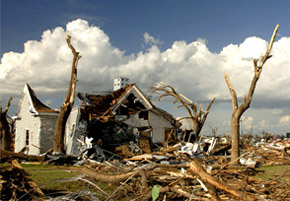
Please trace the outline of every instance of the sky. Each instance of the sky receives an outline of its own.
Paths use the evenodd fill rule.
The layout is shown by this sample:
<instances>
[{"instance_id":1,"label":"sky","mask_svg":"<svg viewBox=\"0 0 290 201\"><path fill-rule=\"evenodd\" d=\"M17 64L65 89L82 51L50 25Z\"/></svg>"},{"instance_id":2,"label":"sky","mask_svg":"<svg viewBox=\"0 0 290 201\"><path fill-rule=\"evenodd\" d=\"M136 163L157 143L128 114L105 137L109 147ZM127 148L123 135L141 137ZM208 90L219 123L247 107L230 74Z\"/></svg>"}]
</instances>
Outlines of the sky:
<instances>
[{"instance_id":1,"label":"sky","mask_svg":"<svg viewBox=\"0 0 290 201\"><path fill-rule=\"evenodd\" d=\"M212 98L216 97L202 132L210 135L212 128L218 128L217 134L230 133L230 123L232 111L231 97L223 75L225 71L229 76L241 104L241 99L248 91L253 75L253 58L260 59L265 52L275 26L281 24L271 52L272 57L266 63L257 85L251 106L241 117L241 132L257 134L264 132L283 134L290 131L290 1L254 0L235 1L225 0L207 0L203 1L175 0L144 1L138 0L110 0L106 1L96 0L1 0L1 24L0 101L3 108L11 95L14 99L8 115L16 115L18 111L17 107L25 83L29 83L41 100L52 108L59 108L66 94L69 82L72 59L72 54L65 41L65 30L72 36L72 43L82 56L78 65L78 76L77 91L85 93L113 90L113 79L121 76L127 77L145 93L158 82L163 82L172 86L180 93L206 108ZM187 116L186 110L176 109L171 99L164 99L160 102L152 101L157 106L163 108L177 117Z\"/></svg>"}]
</instances>

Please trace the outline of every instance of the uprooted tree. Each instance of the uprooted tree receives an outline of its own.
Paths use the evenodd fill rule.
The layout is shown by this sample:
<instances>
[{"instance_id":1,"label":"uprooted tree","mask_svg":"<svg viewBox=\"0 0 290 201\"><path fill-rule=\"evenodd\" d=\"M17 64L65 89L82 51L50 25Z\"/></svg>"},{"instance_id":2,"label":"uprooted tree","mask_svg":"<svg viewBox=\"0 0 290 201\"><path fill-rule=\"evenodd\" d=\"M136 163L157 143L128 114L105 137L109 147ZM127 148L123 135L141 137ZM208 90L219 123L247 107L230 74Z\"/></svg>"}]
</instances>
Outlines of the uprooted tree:
<instances>
[{"instance_id":1,"label":"uprooted tree","mask_svg":"<svg viewBox=\"0 0 290 201\"><path fill-rule=\"evenodd\" d=\"M224 73L225 80L228 86L229 90L231 94L232 102L232 113L231 124L232 140L232 144L231 161L235 161L239 156L240 154L239 149L240 127L240 119L242 115L250 106L256 86L258 80L259 80L262 70L263 66L268 59L272 57L269 55L279 27L279 23L275 29L273 33L266 52L263 56L259 62L258 58L253 60L254 68L254 75L248 92L248 96L244 95L243 99L243 103L239 106L238 105L238 100L237 95L229 79L228 74Z\"/></svg>"},{"instance_id":2,"label":"uprooted tree","mask_svg":"<svg viewBox=\"0 0 290 201\"><path fill-rule=\"evenodd\" d=\"M7 105L3 111L0 103L0 123L1 141L1 149L8 151L13 151L12 144L12 138L11 131L8 120L7 119L7 113L10 106L11 102L13 98L11 97L8 102Z\"/></svg>"},{"instance_id":3,"label":"uprooted tree","mask_svg":"<svg viewBox=\"0 0 290 201\"><path fill-rule=\"evenodd\" d=\"M75 98L76 85L77 79L77 67L78 61L81 57L81 55L75 49L72 45L71 42L71 36L69 36L67 32L66 35L66 39L68 46L71 50L73 54L73 58L71 76L70 84L69 86L67 95L60 109L55 129L53 143L53 152L57 152L64 153L64 142L65 126L73 106Z\"/></svg>"},{"instance_id":4,"label":"uprooted tree","mask_svg":"<svg viewBox=\"0 0 290 201\"><path fill-rule=\"evenodd\" d=\"M185 117L181 119L189 119L191 120L193 124L193 128L195 132L196 137L197 139L205 122L208 114L212 105L215 100L215 97L212 99L208 106L206 111L203 111L203 107L200 103L199 108L197 103L195 103L185 96L179 93L171 86L161 82L158 82L156 86L149 88L151 89L153 93L159 93L158 98L159 102L163 97L172 97L175 99L174 102L175 103L179 102L181 105L177 107L184 107L188 113L189 117Z\"/></svg>"}]
</instances>

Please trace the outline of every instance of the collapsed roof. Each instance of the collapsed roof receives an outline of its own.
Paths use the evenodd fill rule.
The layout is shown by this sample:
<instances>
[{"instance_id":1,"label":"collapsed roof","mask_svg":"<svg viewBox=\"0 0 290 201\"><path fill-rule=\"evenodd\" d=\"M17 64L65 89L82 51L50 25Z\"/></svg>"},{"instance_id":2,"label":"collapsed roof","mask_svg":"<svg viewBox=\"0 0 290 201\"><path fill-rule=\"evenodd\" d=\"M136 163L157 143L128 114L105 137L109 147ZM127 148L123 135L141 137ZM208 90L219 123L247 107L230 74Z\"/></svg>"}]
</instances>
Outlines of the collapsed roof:
<instances>
[{"instance_id":1,"label":"collapsed roof","mask_svg":"<svg viewBox=\"0 0 290 201\"><path fill-rule=\"evenodd\" d=\"M96 118L102 118L104 119L112 117L115 115L131 115L137 112L143 111L147 111L149 110L160 115L161 115L169 121L171 121L175 124L177 124L174 117L170 114L163 110L154 106L151 102L134 83L115 91L111 92L92 94L86 94L84 95L79 93L78 96L83 101L85 106L83 107L84 113L89 114Z\"/></svg>"}]
</instances>

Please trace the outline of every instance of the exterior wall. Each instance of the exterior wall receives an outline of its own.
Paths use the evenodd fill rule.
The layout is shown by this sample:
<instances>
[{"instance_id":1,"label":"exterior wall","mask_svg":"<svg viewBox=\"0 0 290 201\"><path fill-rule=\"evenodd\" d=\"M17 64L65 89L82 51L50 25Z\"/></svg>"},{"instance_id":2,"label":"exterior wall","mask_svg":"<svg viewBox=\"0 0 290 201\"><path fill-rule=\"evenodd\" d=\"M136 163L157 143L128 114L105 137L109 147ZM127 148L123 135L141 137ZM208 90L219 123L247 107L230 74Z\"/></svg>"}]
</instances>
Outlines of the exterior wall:
<instances>
[{"instance_id":1,"label":"exterior wall","mask_svg":"<svg viewBox=\"0 0 290 201\"><path fill-rule=\"evenodd\" d=\"M40 123L40 119L38 116L34 116L31 112L29 112L30 107L30 103L27 95L25 94L23 98L22 103L20 107L21 108L19 116L20 119L16 119L16 126L15 147L15 152L19 152L24 148L26 147L26 133L28 130L29 134L29 145L27 146L28 150L25 153L32 155L38 155L41 151L36 147L40 147L39 142Z\"/></svg>"},{"instance_id":2,"label":"exterior wall","mask_svg":"<svg viewBox=\"0 0 290 201\"><path fill-rule=\"evenodd\" d=\"M128 85L129 84L129 80L130 79L121 77L119 78L114 79L114 84L113 89L114 91L122 88Z\"/></svg>"},{"instance_id":3,"label":"exterior wall","mask_svg":"<svg viewBox=\"0 0 290 201\"><path fill-rule=\"evenodd\" d=\"M39 137L39 142L40 142L39 146L40 150L39 154L43 153L52 148L53 146L53 137L55 129L56 122L58 117L57 115L41 115L40 117L41 123Z\"/></svg>"},{"instance_id":4,"label":"exterior wall","mask_svg":"<svg viewBox=\"0 0 290 201\"><path fill-rule=\"evenodd\" d=\"M146 127L150 126L152 129L152 134L153 142L162 143L166 142L165 141L165 130L169 128L173 128L173 127L170 122L163 117L163 116L150 111L149 112L149 121L142 118L139 118L138 113L135 114L129 117L127 120L123 121L126 124L136 128L145 127Z\"/></svg>"},{"instance_id":5,"label":"exterior wall","mask_svg":"<svg viewBox=\"0 0 290 201\"><path fill-rule=\"evenodd\" d=\"M133 127L137 127L135 128L141 127L145 127L149 126L149 124L148 120L145 120L141 118L140 119L137 112L136 114L135 114L131 116L127 119L124 121L123 121L124 123Z\"/></svg>"},{"instance_id":6,"label":"exterior wall","mask_svg":"<svg viewBox=\"0 0 290 201\"><path fill-rule=\"evenodd\" d=\"M165 141L165 128L163 127L152 127L152 141L155 143L164 143Z\"/></svg>"},{"instance_id":7,"label":"exterior wall","mask_svg":"<svg viewBox=\"0 0 290 201\"><path fill-rule=\"evenodd\" d=\"M66 124L65 137L65 146L66 154L70 155L71 154L72 144L76 142L73 142L73 135L75 131L77 124L78 116L79 112L78 108L74 108L70 114L69 118L68 119Z\"/></svg>"},{"instance_id":8,"label":"exterior wall","mask_svg":"<svg viewBox=\"0 0 290 201\"><path fill-rule=\"evenodd\" d=\"M165 141L165 130L169 128L173 128L173 127L170 122L163 117L163 116L150 111L149 112L149 123L152 128L152 138L153 142L162 143L166 142Z\"/></svg>"}]
</instances>

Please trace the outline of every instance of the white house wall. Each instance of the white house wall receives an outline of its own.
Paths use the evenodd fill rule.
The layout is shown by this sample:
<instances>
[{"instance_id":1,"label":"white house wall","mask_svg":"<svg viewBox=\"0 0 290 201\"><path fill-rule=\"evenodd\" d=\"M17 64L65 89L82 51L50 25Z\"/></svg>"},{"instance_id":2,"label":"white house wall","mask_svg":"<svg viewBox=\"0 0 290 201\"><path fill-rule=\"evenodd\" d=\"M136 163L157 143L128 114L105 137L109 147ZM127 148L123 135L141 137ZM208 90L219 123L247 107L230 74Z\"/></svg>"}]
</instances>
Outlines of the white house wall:
<instances>
[{"instance_id":1,"label":"white house wall","mask_svg":"<svg viewBox=\"0 0 290 201\"><path fill-rule=\"evenodd\" d=\"M138 128L143 127L147 127L149 125L148 120L147 120L140 118L139 117L139 113L135 113L137 114L132 115L127 119L123 121L121 121L128 125L134 127Z\"/></svg>"},{"instance_id":2,"label":"white house wall","mask_svg":"<svg viewBox=\"0 0 290 201\"><path fill-rule=\"evenodd\" d=\"M152 127L152 141L155 143L164 143L165 141L165 128L163 127Z\"/></svg>"},{"instance_id":3,"label":"white house wall","mask_svg":"<svg viewBox=\"0 0 290 201\"><path fill-rule=\"evenodd\" d=\"M171 128L173 127L170 122L161 115L153 112L151 111L149 111L149 116L150 126L154 127L158 127Z\"/></svg>"},{"instance_id":4,"label":"white house wall","mask_svg":"<svg viewBox=\"0 0 290 201\"><path fill-rule=\"evenodd\" d=\"M165 130L173 127L170 122L161 115L153 112L151 111L149 111L149 123L152 129L152 134L153 142L164 143L165 141Z\"/></svg>"},{"instance_id":5,"label":"white house wall","mask_svg":"<svg viewBox=\"0 0 290 201\"><path fill-rule=\"evenodd\" d=\"M137 128L145 127L149 127L149 125L152 129L152 134L153 142L164 143L165 141L165 130L168 129L173 128L173 127L170 122L161 115L153 112L151 111L149 111L149 121L142 118L139 118L139 113L137 113L131 116L126 120L122 121L125 123L130 126Z\"/></svg>"},{"instance_id":6,"label":"white house wall","mask_svg":"<svg viewBox=\"0 0 290 201\"><path fill-rule=\"evenodd\" d=\"M79 111L78 108L74 108L70 114L66 124L65 139L65 146L66 154L70 155L72 151L72 147L73 143L76 143L73 138L73 135L75 130L78 125L77 124Z\"/></svg>"},{"instance_id":7,"label":"white house wall","mask_svg":"<svg viewBox=\"0 0 290 201\"><path fill-rule=\"evenodd\" d=\"M39 141L40 123L40 118L37 116L33 116L29 111L29 107L30 105L29 100L27 95L24 95L22 103L20 107L21 108L20 113L20 119L16 119L16 126L15 147L15 152L20 152L26 145L26 132L28 129L29 133L29 141L28 152L25 152L31 155L38 155L40 152L39 148L36 147L40 147Z\"/></svg>"}]
</instances>

